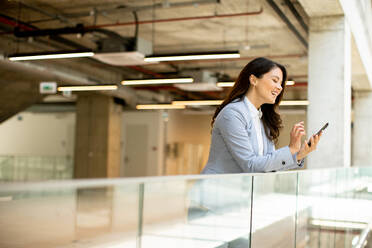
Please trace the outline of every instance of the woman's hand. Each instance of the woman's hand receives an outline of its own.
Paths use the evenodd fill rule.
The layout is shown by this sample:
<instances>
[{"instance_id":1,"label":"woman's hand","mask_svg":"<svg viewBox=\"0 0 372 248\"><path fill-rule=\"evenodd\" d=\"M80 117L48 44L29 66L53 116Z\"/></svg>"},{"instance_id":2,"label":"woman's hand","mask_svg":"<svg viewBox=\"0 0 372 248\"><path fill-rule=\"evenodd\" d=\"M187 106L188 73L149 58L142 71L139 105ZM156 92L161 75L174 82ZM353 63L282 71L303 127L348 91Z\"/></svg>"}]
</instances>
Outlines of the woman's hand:
<instances>
[{"instance_id":1,"label":"woman's hand","mask_svg":"<svg viewBox=\"0 0 372 248\"><path fill-rule=\"evenodd\" d=\"M290 142L289 147L290 151L292 154L293 155L301 150L301 137L305 135L304 122L302 121L300 122L295 124L292 129L290 135Z\"/></svg>"},{"instance_id":2,"label":"woman's hand","mask_svg":"<svg viewBox=\"0 0 372 248\"><path fill-rule=\"evenodd\" d=\"M322 132L321 131L319 135L315 135L310 138L310 143L311 143L310 147L307 143L309 142L305 140L305 141L302 145L299 152L298 152L297 156L297 160L300 160L304 158L311 152L315 150L316 150L317 145L322 134Z\"/></svg>"}]
</instances>

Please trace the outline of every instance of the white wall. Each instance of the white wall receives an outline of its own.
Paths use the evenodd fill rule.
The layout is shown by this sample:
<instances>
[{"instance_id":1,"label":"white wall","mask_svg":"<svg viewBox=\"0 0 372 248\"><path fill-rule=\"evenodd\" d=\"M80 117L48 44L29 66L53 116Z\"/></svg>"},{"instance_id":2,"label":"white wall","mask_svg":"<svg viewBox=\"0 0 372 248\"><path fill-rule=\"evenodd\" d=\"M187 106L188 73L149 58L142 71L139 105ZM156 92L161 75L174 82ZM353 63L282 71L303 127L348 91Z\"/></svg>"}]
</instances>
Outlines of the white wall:
<instances>
[{"instance_id":1,"label":"white wall","mask_svg":"<svg viewBox=\"0 0 372 248\"><path fill-rule=\"evenodd\" d=\"M42 113L22 112L0 124L0 155L18 155L41 156L73 156L75 132L75 113L70 112L66 113Z\"/></svg>"}]
</instances>

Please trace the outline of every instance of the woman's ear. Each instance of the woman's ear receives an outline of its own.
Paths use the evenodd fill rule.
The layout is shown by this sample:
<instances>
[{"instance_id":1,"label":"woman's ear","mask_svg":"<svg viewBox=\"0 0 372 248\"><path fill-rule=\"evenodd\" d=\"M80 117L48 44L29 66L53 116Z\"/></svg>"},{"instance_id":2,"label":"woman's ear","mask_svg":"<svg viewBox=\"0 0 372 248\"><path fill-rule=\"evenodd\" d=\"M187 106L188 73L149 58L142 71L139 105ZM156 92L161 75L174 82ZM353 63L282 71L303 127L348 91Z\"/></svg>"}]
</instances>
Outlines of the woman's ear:
<instances>
[{"instance_id":1,"label":"woman's ear","mask_svg":"<svg viewBox=\"0 0 372 248\"><path fill-rule=\"evenodd\" d=\"M251 77L249 78L250 82L253 86L256 86L257 82L256 81L257 79L253 74L249 76Z\"/></svg>"}]
</instances>

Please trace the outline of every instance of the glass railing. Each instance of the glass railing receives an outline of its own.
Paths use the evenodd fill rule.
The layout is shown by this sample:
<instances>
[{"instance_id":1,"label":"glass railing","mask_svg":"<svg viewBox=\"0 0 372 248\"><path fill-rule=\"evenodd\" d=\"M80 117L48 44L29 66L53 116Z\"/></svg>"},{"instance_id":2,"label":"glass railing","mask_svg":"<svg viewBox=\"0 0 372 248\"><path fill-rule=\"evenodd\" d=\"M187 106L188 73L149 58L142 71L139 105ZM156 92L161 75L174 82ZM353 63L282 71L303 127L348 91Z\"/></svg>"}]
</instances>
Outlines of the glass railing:
<instances>
[{"instance_id":1,"label":"glass railing","mask_svg":"<svg viewBox=\"0 0 372 248\"><path fill-rule=\"evenodd\" d=\"M236 248L241 247L268 248L315 247L319 248L332 247L352 248L361 247L368 243L372 219L372 167L360 168L312 170L260 174L206 175L138 178L124 179L80 180L59 181L34 183L0 183L0 247L59 247L74 248L78 247L111 248L148 248L152 247L201 248Z\"/></svg>"},{"instance_id":2,"label":"glass railing","mask_svg":"<svg viewBox=\"0 0 372 248\"><path fill-rule=\"evenodd\" d=\"M43 180L64 179L72 179L73 175L73 161L71 157L65 156L45 156L7 155L0 155L0 181L4 181L8 182L15 181L39 181Z\"/></svg>"}]
</instances>

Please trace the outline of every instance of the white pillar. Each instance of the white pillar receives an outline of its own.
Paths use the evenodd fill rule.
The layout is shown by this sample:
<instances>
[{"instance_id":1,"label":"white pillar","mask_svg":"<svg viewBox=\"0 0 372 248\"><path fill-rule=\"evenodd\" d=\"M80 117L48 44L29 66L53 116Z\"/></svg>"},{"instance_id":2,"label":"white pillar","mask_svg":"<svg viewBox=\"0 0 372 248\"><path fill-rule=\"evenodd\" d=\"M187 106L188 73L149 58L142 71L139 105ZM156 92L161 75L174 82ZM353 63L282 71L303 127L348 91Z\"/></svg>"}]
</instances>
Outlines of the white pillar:
<instances>
[{"instance_id":1,"label":"white pillar","mask_svg":"<svg viewBox=\"0 0 372 248\"><path fill-rule=\"evenodd\" d=\"M372 166L372 130L371 126L372 114L372 91L357 91L354 95L354 105L353 144L353 166Z\"/></svg>"},{"instance_id":2,"label":"white pillar","mask_svg":"<svg viewBox=\"0 0 372 248\"><path fill-rule=\"evenodd\" d=\"M309 47L308 98L310 102L308 109L307 135L309 136L319 130L324 123L329 122L329 126L325 132L318 146L317 150L309 155L307 159L307 168L349 167L350 163L351 137L350 133L351 117L351 70L350 31L344 17L342 16L328 16L310 18Z\"/></svg>"}]
</instances>

